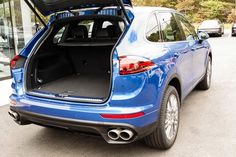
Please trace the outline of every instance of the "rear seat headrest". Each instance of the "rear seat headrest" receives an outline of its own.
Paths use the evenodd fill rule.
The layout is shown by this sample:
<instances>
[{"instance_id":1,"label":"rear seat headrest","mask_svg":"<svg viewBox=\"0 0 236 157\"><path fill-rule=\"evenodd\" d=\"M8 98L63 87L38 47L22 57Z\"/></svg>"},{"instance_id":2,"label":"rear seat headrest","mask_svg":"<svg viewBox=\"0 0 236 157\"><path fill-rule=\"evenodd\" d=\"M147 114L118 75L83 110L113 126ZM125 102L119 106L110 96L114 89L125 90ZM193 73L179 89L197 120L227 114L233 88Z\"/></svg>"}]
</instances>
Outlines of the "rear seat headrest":
<instances>
[{"instance_id":1,"label":"rear seat headrest","mask_svg":"<svg viewBox=\"0 0 236 157\"><path fill-rule=\"evenodd\" d=\"M70 33L71 35L69 36L75 39L84 39L88 38L88 32L87 27L82 25L79 25L73 28L72 29Z\"/></svg>"},{"instance_id":2,"label":"rear seat headrest","mask_svg":"<svg viewBox=\"0 0 236 157\"><path fill-rule=\"evenodd\" d=\"M99 38L115 38L119 37L120 34L117 30L116 26L112 25L111 25L107 26L107 27L100 30L96 33L96 37Z\"/></svg>"}]
</instances>

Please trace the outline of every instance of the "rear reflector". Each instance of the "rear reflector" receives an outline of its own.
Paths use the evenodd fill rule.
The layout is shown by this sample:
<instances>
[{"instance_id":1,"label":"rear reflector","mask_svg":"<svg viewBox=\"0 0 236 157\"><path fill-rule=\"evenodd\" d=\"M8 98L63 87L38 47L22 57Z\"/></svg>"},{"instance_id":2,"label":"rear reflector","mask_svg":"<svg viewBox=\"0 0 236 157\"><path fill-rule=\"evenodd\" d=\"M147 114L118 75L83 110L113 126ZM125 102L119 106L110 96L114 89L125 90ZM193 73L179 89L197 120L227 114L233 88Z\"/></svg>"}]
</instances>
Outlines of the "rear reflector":
<instances>
[{"instance_id":1,"label":"rear reflector","mask_svg":"<svg viewBox=\"0 0 236 157\"><path fill-rule=\"evenodd\" d=\"M141 57L135 56L121 56L120 58L119 56L120 66L120 75L123 75L134 74L146 71L152 68L155 64L151 61L147 59Z\"/></svg>"},{"instance_id":2,"label":"rear reflector","mask_svg":"<svg viewBox=\"0 0 236 157\"><path fill-rule=\"evenodd\" d=\"M144 112L137 112L139 113L125 114L101 114L102 117L108 119L126 119L137 118L143 116L144 116Z\"/></svg>"}]
</instances>

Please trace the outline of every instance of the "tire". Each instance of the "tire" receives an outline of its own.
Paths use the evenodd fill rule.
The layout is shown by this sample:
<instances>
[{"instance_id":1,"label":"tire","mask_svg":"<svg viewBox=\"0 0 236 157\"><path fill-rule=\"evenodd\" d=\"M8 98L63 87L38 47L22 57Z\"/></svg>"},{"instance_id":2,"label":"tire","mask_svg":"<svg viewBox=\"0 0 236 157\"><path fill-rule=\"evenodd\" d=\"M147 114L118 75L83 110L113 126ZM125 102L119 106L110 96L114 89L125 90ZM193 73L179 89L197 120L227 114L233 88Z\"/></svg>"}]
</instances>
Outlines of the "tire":
<instances>
[{"instance_id":1,"label":"tire","mask_svg":"<svg viewBox=\"0 0 236 157\"><path fill-rule=\"evenodd\" d=\"M203 90L208 90L211 86L212 69L212 60L209 56L208 63L207 67L206 72L203 79L198 85L198 89Z\"/></svg>"},{"instance_id":2,"label":"tire","mask_svg":"<svg viewBox=\"0 0 236 157\"><path fill-rule=\"evenodd\" d=\"M172 147L176 139L178 131L179 123L179 115L180 101L178 93L176 89L172 86L168 86L164 94L161 105L159 114L159 118L157 122L157 126L155 130L149 135L144 139L147 146L148 145L150 147L162 150L166 150ZM173 126L173 132L172 137L168 136L167 129L170 131L171 131L171 127L169 130L168 128L171 126ZM172 109L173 113L169 115L174 119L170 119L170 117L168 122L168 118L168 114L167 115L168 110L170 111L171 106L173 107ZM174 110L175 106L176 108L176 113ZM169 110L168 107L168 105L169 106ZM174 116L175 118L175 119L173 118ZM169 101L172 100L174 101ZM168 125L169 127L166 126ZM170 132L169 133L170 136Z\"/></svg>"}]
</instances>

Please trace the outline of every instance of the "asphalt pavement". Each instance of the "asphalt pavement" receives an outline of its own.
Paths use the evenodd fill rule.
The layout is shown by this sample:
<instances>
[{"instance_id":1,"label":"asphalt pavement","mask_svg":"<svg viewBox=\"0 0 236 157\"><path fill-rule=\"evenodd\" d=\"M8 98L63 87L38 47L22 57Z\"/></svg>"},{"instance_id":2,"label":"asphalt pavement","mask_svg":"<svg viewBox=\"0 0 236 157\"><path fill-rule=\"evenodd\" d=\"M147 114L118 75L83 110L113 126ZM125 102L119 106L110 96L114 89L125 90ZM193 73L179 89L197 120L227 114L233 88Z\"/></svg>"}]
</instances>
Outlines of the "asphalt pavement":
<instances>
[{"instance_id":1,"label":"asphalt pavement","mask_svg":"<svg viewBox=\"0 0 236 157\"><path fill-rule=\"evenodd\" d=\"M0 107L0 157L128 157L203 157L236 157L236 70L236 38L230 38L228 32L221 38L212 38L209 40L212 45L213 51L213 69L212 86L209 91L202 91L194 90L183 103L181 110L181 119L178 137L174 147L167 151L160 151L148 148L141 141L126 145L109 145L103 141L101 137L92 137L69 131L57 129L46 128L34 125L19 126L13 122L7 113L9 105Z\"/></svg>"}]
</instances>

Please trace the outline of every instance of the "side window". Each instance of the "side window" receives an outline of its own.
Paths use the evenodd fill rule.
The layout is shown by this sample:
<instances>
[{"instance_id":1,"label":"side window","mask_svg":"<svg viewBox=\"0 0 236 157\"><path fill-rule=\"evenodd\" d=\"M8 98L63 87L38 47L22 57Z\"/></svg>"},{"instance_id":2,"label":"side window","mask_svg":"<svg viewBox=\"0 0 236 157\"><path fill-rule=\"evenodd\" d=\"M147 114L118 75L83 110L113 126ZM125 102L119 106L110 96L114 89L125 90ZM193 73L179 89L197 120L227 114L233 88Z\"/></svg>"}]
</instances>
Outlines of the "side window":
<instances>
[{"instance_id":1,"label":"side window","mask_svg":"<svg viewBox=\"0 0 236 157\"><path fill-rule=\"evenodd\" d=\"M125 28L125 24L122 20L122 23L121 20L118 24L120 28L121 31L123 32Z\"/></svg>"},{"instance_id":2,"label":"side window","mask_svg":"<svg viewBox=\"0 0 236 157\"><path fill-rule=\"evenodd\" d=\"M179 24L182 28L183 34L184 35L186 40L191 40L198 39L198 37L194 28L188 21L188 20L185 19L182 15L178 14L176 14L176 18L179 23Z\"/></svg>"},{"instance_id":3,"label":"side window","mask_svg":"<svg viewBox=\"0 0 236 157\"><path fill-rule=\"evenodd\" d=\"M81 21L79 24L79 25L86 26L88 33L88 38L91 38L94 24L94 21L92 20L83 20L85 21Z\"/></svg>"},{"instance_id":4,"label":"side window","mask_svg":"<svg viewBox=\"0 0 236 157\"><path fill-rule=\"evenodd\" d=\"M114 25L109 21L104 21L102 25L102 29L107 28L109 26Z\"/></svg>"},{"instance_id":5,"label":"side window","mask_svg":"<svg viewBox=\"0 0 236 157\"><path fill-rule=\"evenodd\" d=\"M175 18L172 13L168 13L162 12L164 13L158 13L157 16L158 17L161 29L161 33L163 34L163 40L166 42L176 41L180 41L184 40L181 34L180 28L179 27L175 19Z\"/></svg>"},{"instance_id":6,"label":"side window","mask_svg":"<svg viewBox=\"0 0 236 157\"><path fill-rule=\"evenodd\" d=\"M154 13L150 18L148 22L148 23L146 31L146 37L149 41L153 42L157 42L161 40L160 35L160 33L158 23L156 17L156 16Z\"/></svg>"},{"instance_id":7,"label":"side window","mask_svg":"<svg viewBox=\"0 0 236 157\"><path fill-rule=\"evenodd\" d=\"M60 43L62 37L65 30L65 27L67 26L65 26L61 28L54 37L53 39L53 43L56 44Z\"/></svg>"}]
</instances>

